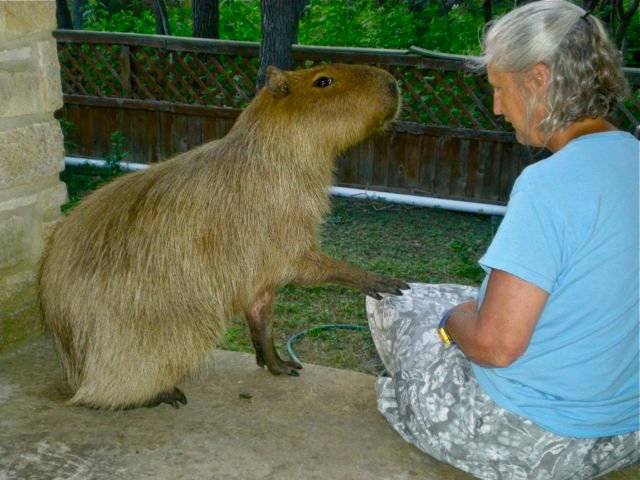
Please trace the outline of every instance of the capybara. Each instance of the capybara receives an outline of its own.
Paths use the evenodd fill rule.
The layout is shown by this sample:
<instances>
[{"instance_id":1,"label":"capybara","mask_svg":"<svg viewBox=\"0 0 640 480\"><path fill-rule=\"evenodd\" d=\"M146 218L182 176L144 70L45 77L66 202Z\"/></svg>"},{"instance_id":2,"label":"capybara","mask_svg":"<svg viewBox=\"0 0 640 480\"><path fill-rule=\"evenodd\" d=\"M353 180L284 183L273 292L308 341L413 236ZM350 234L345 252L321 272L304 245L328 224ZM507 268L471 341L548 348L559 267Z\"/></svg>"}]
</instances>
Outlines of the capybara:
<instances>
[{"instance_id":1,"label":"capybara","mask_svg":"<svg viewBox=\"0 0 640 480\"><path fill-rule=\"evenodd\" d=\"M299 363L281 360L274 347L272 333L272 308L276 287L292 282L307 284L333 282L353 287L379 299L379 292L398 294L408 287L404 282L369 273L324 255L319 248L319 228L329 209L328 188L331 183L336 155L379 130L395 117L399 108L399 90L393 77L383 70L365 66L336 64L289 72L270 67L267 81L224 138L205 144L144 171L128 174L102 187L86 198L55 228L44 251L39 280L43 319L54 340L66 378L74 394L68 403L108 409L186 403L186 397L175 385L203 364L225 329L225 320L242 314L247 318L258 364L275 374L298 375Z\"/></svg>"}]
</instances>

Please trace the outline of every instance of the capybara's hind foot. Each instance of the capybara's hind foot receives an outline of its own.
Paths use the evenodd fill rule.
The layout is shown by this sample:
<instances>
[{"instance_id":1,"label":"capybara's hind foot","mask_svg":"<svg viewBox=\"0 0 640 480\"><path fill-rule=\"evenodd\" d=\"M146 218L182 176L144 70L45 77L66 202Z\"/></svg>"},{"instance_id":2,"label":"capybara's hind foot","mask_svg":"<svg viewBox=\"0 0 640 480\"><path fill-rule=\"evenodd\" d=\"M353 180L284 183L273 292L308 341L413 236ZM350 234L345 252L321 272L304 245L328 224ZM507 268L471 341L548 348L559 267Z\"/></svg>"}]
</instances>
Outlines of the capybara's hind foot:
<instances>
[{"instance_id":1,"label":"capybara's hind foot","mask_svg":"<svg viewBox=\"0 0 640 480\"><path fill-rule=\"evenodd\" d=\"M293 361L285 361L280 358L274 346L271 323L272 307L274 296L273 290L265 290L258 295L253 305L246 313L247 320L249 325L252 339L256 354L256 361L258 366L262 367L266 366L273 375L285 374L292 376L299 376L298 370L303 368L300 363Z\"/></svg>"},{"instance_id":2,"label":"capybara's hind foot","mask_svg":"<svg viewBox=\"0 0 640 480\"><path fill-rule=\"evenodd\" d=\"M157 406L163 403L167 403L177 409L180 407L180 404L187 405L187 399L183 392L175 386L171 391L163 392L159 394L154 398L145 403L144 406L149 408Z\"/></svg>"},{"instance_id":3,"label":"capybara's hind foot","mask_svg":"<svg viewBox=\"0 0 640 480\"><path fill-rule=\"evenodd\" d=\"M261 348L256 348L256 362L259 367L267 367L272 374L277 375L284 373L291 376L299 376L298 370L302 369L303 367L300 363L293 361L286 361L281 359L275 350L271 354L275 356L275 361L271 362L267 360Z\"/></svg>"},{"instance_id":4,"label":"capybara's hind foot","mask_svg":"<svg viewBox=\"0 0 640 480\"><path fill-rule=\"evenodd\" d=\"M280 359L282 358L277 357L276 361L271 365L267 363L267 367L270 372L275 375L284 374L291 376L300 376L298 371L304 367L300 363L293 361L287 361Z\"/></svg>"}]
</instances>

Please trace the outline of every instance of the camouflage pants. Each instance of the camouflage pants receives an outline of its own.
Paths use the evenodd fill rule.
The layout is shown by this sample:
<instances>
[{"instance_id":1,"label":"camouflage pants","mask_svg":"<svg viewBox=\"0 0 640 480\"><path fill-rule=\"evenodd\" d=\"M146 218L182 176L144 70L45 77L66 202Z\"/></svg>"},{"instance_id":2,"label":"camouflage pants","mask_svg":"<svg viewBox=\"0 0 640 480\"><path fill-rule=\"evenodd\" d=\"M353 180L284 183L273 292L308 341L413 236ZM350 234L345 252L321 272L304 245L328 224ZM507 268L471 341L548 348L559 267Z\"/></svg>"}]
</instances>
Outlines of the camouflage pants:
<instances>
[{"instance_id":1,"label":"camouflage pants","mask_svg":"<svg viewBox=\"0 0 640 480\"><path fill-rule=\"evenodd\" d=\"M411 284L412 289L401 296L388 296L380 301L367 297L367 315L373 338L381 358L391 377L379 377L376 386L379 410L398 433L407 441L438 460L448 463L481 479L529 480L538 479L588 479L639 461L640 432L611 437L587 439L560 437L535 425L531 422L496 405L481 389L473 375L468 360L458 348L445 349L434 331L443 312L450 307L476 297L476 288L457 285Z\"/></svg>"}]
</instances>

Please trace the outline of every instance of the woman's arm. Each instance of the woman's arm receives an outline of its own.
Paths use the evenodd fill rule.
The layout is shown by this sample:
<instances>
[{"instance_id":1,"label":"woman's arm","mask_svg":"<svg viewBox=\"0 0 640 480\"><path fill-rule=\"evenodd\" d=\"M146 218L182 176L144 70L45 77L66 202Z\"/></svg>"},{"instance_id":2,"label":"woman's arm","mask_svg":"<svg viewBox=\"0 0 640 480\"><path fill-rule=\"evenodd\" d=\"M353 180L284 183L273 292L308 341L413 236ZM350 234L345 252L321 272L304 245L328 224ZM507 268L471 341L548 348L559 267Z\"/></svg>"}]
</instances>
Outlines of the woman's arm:
<instances>
[{"instance_id":1,"label":"woman's arm","mask_svg":"<svg viewBox=\"0 0 640 480\"><path fill-rule=\"evenodd\" d=\"M476 302L472 301L458 305L448 320L446 326L448 332L455 342L472 361L485 367L507 367L523 354L527 347L534 328L548 297L548 293L536 286L504 271L493 269L490 275L484 300L481 309L477 312Z\"/></svg>"}]
</instances>

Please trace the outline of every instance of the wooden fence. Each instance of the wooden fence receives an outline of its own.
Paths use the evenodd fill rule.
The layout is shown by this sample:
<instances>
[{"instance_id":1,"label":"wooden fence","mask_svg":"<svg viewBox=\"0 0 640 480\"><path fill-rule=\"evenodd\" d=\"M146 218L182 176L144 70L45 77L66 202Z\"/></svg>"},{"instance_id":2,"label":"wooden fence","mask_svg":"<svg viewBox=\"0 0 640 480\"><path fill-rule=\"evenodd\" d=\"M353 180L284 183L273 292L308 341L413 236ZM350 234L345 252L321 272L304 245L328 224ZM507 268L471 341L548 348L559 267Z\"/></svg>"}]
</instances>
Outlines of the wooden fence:
<instances>
[{"instance_id":1,"label":"wooden fence","mask_svg":"<svg viewBox=\"0 0 640 480\"><path fill-rule=\"evenodd\" d=\"M257 43L141 35L70 31L55 31L58 44L65 105L59 116L72 126L73 154L103 158L108 154L110 135L117 130L125 135L129 161L152 163L226 134L241 110L253 97L257 73L259 48ZM297 68L330 62L370 64L387 69L399 80L403 94L403 107L400 118L389 133L377 136L352 149L339 159L336 173L338 185L344 186L493 203L505 203L515 177L528 164L547 155L543 152L518 145L509 127L491 113L491 92L484 76L473 74L462 57L435 54L418 49L402 50L355 49L295 46L293 53ZM614 121L631 132L640 122L640 71L628 69L627 74L633 89L633 97L615 110Z\"/></svg>"}]
</instances>

